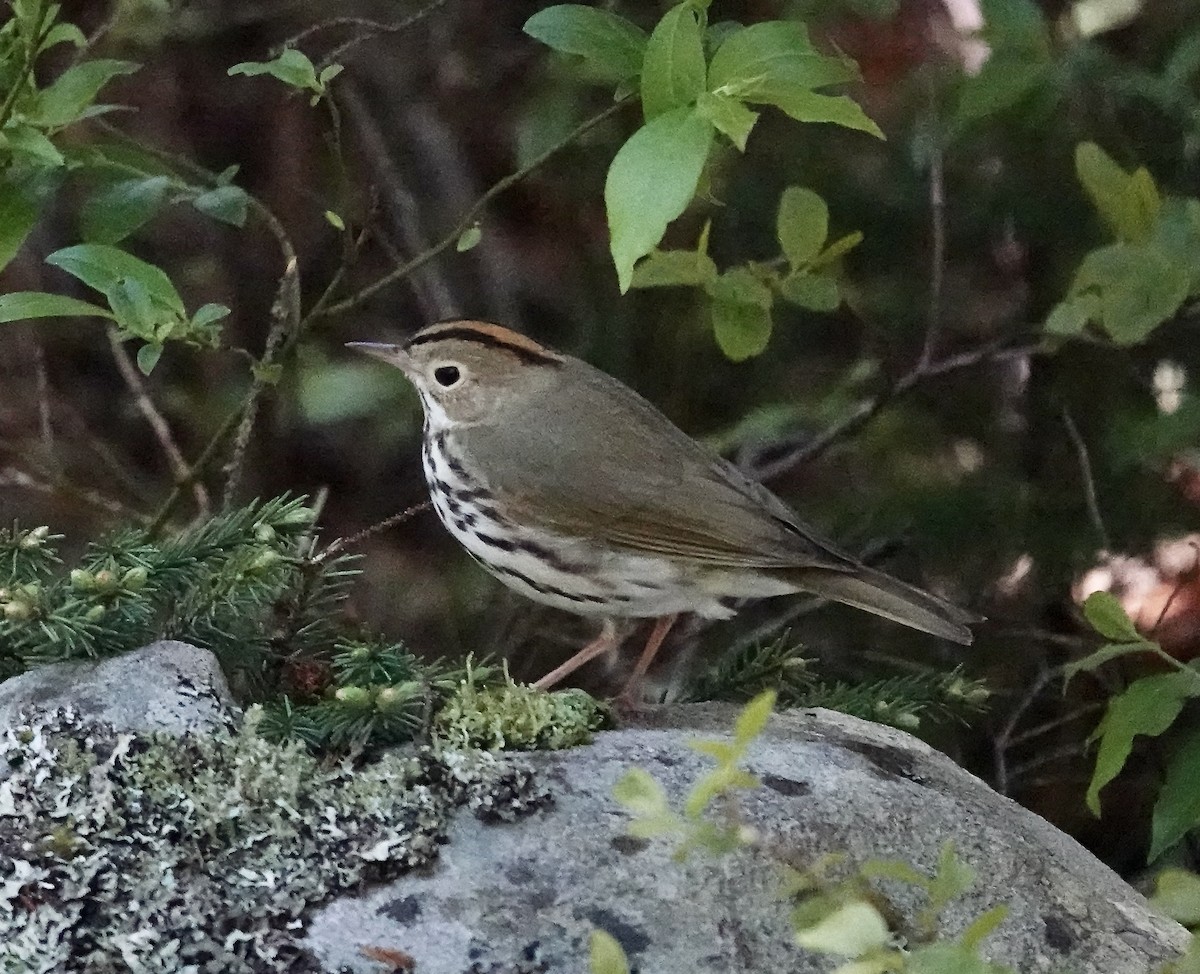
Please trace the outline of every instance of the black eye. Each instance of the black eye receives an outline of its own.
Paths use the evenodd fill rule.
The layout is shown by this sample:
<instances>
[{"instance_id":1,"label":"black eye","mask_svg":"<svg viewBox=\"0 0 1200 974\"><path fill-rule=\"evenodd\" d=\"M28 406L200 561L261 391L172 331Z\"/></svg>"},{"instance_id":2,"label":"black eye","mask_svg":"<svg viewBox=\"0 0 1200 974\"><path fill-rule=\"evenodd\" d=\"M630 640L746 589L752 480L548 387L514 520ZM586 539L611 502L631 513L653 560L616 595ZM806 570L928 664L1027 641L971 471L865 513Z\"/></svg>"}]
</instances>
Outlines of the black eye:
<instances>
[{"instance_id":1,"label":"black eye","mask_svg":"<svg viewBox=\"0 0 1200 974\"><path fill-rule=\"evenodd\" d=\"M450 387L457 383L460 378L460 370L454 366L440 366L434 370L434 378L443 387Z\"/></svg>"}]
</instances>

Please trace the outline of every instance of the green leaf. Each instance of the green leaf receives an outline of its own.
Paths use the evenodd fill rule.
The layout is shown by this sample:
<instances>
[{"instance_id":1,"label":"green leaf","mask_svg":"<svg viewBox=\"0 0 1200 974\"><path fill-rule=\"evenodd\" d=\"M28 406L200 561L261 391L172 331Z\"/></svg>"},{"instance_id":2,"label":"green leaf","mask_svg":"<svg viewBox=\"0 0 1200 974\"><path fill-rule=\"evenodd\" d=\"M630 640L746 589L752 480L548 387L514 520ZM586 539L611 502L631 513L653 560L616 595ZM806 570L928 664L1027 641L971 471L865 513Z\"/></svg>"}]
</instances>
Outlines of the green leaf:
<instances>
[{"instance_id":1,"label":"green leaf","mask_svg":"<svg viewBox=\"0 0 1200 974\"><path fill-rule=\"evenodd\" d=\"M114 77L134 73L140 66L131 62L108 59L97 59L83 62L67 69L54 83L38 92L26 114L29 121L42 127L55 128L65 126L85 116L100 90Z\"/></svg>"},{"instance_id":2,"label":"green leaf","mask_svg":"<svg viewBox=\"0 0 1200 974\"><path fill-rule=\"evenodd\" d=\"M192 328L198 331L202 331L229 316L231 312L230 308L224 305L216 303L209 303L200 307L193 316L191 322Z\"/></svg>"},{"instance_id":3,"label":"green leaf","mask_svg":"<svg viewBox=\"0 0 1200 974\"><path fill-rule=\"evenodd\" d=\"M962 934L960 940L962 946L973 953L977 953L983 943L1003 922L1007 917L1010 911L1008 904L998 904L976 917Z\"/></svg>"},{"instance_id":4,"label":"green leaf","mask_svg":"<svg viewBox=\"0 0 1200 974\"><path fill-rule=\"evenodd\" d=\"M782 195L777 215L777 236L783 252L793 269L808 263L818 255L828 235L828 207L821 196L809 189L794 186L786 189Z\"/></svg>"},{"instance_id":5,"label":"green leaf","mask_svg":"<svg viewBox=\"0 0 1200 974\"><path fill-rule=\"evenodd\" d=\"M149 221L166 201L171 189L171 180L165 176L125 180L112 184L88 200L82 208L80 216L82 235L86 241L109 244L117 243Z\"/></svg>"},{"instance_id":6,"label":"green leaf","mask_svg":"<svg viewBox=\"0 0 1200 974\"><path fill-rule=\"evenodd\" d=\"M30 319L49 317L97 316L111 319L113 315L109 310L87 302L65 296L40 292L13 292L0 296L0 323Z\"/></svg>"},{"instance_id":7,"label":"green leaf","mask_svg":"<svg viewBox=\"0 0 1200 974\"><path fill-rule=\"evenodd\" d=\"M796 931L795 940L801 946L818 952L856 958L888 943L890 934L886 923L876 908L866 901L857 900L846 903L815 924Z\"/></svg>"},{"instance_id":8,"label":"green leaf","mask_svg":"<svg viewBox=\"0 0 1200 974\"><path fill-rule=\"evenodd\" d=\"M161 337L158 332L159 326L164 323L165 316L158 312L145 287L134 278L121 278L106 294L118 323L125 332L148 341L158 341Z\"/></svg>"},{"instance_id":9,"label":"green leaf","mask_svg":"<svg viewBox=\"0 0 1200 974\"><path fill-rule=\"evenodd\" d=\"M1082 335L1090 321L1098 318L1100 313L1100 304L1096 295L1081 295L1075 298L1070 298L1059 303L1052 309L1043 326L1045 334L1067 338Z\"/></svg>"},{"instance_id":10,"label":"green leaf","mask_svg":"<svg viewBox=\"0 0 1200 974\"><path fill-rule=\"evenodd\" d=\"M1163 202L1155 227L1153 241L1173 263L1188 270L1190 277L1188 292L1192 297L1200 292L1200 199L1168 199Z\"/></svg>"},{"instance_id":11,"label":"green leaf","mask_svg":"<svg viewBox=\"0 0 1200 974\"><path fill-rule=\"evenodd\" d=\"M622 294L631 286L634 264L658 244L670 222L683 213L695 192L713 139L713 126L692 109L680 108L659 116L636 131L617 153L608 171L605 190L611 249Z\"/></svg>"},{"instance_id":12,"label":"green leaf","mask_svg":"<svg viewBox=\"0 0 1200 974\"><path fill-rule=\"evenodd\" d=\"M826 275L802 272L789 275L779 284L780 295L789 302L809 310L820 312L832 312L841 305L841 297L836 280Z\"/></svg>"},{"instance_id":13,"label":"green leaf","mask_svg":"<svg viewBox=\"0 0 1200 974\"><path fill-rule=\"evenodd\" d=\"M1110 700L1105 715L1092 736L1100 740L1096 763L1086 797L1088 808L1099 816L1099 791L1121 771L1131 751L1133 740L1138 735L1157 736L1170 727L1188 699L1200 693L1200 678L1192 671L1181 671L1141 678L1133 683L1123 692Z\"/></svg>"},{"instance_id":14,"label":"green leaf","mask_svg":"<svg viewBox=\"0 0 1200 974\"><path fill-rule=\"evenodd\" d=\"M670 810L665 791L660 783L643 769L635 767L630 769L614 784L613 795L615 799L636 815L650 818L668 814Z\"/></svg>"},{"instance_id":15,"label":"green leaf","mask_svg":"<svg viewBox=\"0 0 1200 974\"><path fill-rule=\"evenodd\" d=\"M777 695L774 690L766 690L759 694L746 704L736 720L734 731L734 741L740 748L744 748L752 742L761 734L773 712Z\"/></svg>"},{"instance_id":16,"label":"green leaf","mask_svg":"<svg viewBox=\"0 0 1200 974\"><path fill-rule=\"evenodd\" d=\"M541 10L526 21L523 29L525 33L560 53L582 58L595 69L616 81L637 77L641 71L647 40L646 33L629 21L609 11L576 4L561 4Z\"/></svg>"},{"instance_id":17,"label":"green leaf","mask_svg":"<svg viewBox=\"0 0 1200 974\"><path fill-rule=\"evenodd\" d=\"M673 110L691 106L705 87L705 65L702 30L695 5L686 0L667 11L655 28L646 45L641 78L641 92L644 116L647 123Z\"/></svg>"},{"instance_id":18,"label":"green leaf","mask_svg":"<svg viewBox=\"0 0 1200 974\"><path fill-rule=\"evenodd\" d=\"M978 74L964 79L955 111L955 125L961 128L976 121L990 119L1020 105L1052 78L1052 65L1046 60L1033 58L1022 52L995 52L984 64Z\"/></svg>"},{"instance_id":19,"label":"green leaf","mask_svg":"<svg viewBox=\"0 0 1200 974\"><path fill-rule=\"evenodd\" d=\"M723 353L732 361L739 362L761 354L768 345L772 329L771 308L752 304L714 299L709 307L715 338Z\"/></svg>"},{"instance_id":20,"label":"green leaf","mask_svg":"<svg viewBox=\"0 0 1200 974\"><path fill-rule=\"evenodd\" d=\"M616 939L604 931L597 929L592 932L590 940L590 974L629 974L629 965L624 951Z\"/></svg>"},{"instance_id":21,"label":"green leaf","mask_svg":"<svg viewBox=\"0 0 1200 974\"><path fill-rule=\"evenodd\" d=\"M927 887L930 901L930 908L936 913L975 885L977 877L976 871L957 855L952 841L948 840L941 846L937 870Z\"/></svg>"},{"instance_id":22,"label":"green leaf","mask_svg":"<svg viewBox=\"0 0 1200 974\"><path fill-rule=\"evenodd\" d=\"M459 237L456 243L456 250L459 252L465 252L470 250L477 246L482 239L482 231L479 225L475 224L463 232Z\"/></svg>"},{"instance_id":23,"label":"green leaf","mask_svg":"<svg viewBox=\"0 0 1200 974\"><path fill-rule=\"evenodd\" d=\"M1154 895L1150 898L1151 905L1166 915L1189 928L1200 924L1200 876L1180 869L1167 869L1158 875Z\"/></svg>"},{"instance_id":24,"label":"green leaf","mask_svg":"<svg viewBox=\"0 0 1200 974\"><path fill-rule=\"evenodd\" d=\"M1176 743L1167 765L1163 784L1153 809L1151 839L1147 861L1152 862L1179 842L1187 833L1200 824L1200 729L1192 729L1184 739Z\"/></svg>"},{"instance_id":25,"label":"green leaf","mask_svg":"<svg viewBox=\"0 0 1200 974\"><path fill-rule=\"evenodd\" d=\"M137 364L141 372L145 375L150 375L160 358L164 347L160 344L147 344L139 348L136 358Z\"/></svg>"},{"instance_id":26,"label":"green leaf","mask_svg":"<svg viewBox=\"0 0 1200 974\"><path fill-rule=\"evenodd\" d=\"M39 54L61 43L69 43L78 48L86 47L87 43L86 36L77 25L67 22L59 22L54 25L46 35L38 49Z\"/></svg>"},{"instance_id":27,"label":"green leaf","mask_svg":"<svg viewBox=\"0 0 1200 974\"><path fill-rule=\"evenodd\" d=\"M239 228L244 225L247 217L249 198L245 191L235 185L223 185L197 195L192 201L192 205L200 212L216 220Z\"/></svg>"},{"instance_id":28,"label":"green leaf","mask_svg":"<svg viewBox=\"0 0 1200 974\"><path fill-rule=\"evenodd\" d=\"M810 270L826 266L839 259L859 245L865 237L861 231L854 231L836 240L822 251L810 264Z\"/></svg>"},{"instance_id":29,"label":"green leaf","mask_svg":"<svg viewBox=\"0 0 1200 974\"><path fill-rule=\"evenodd\" d=\"M765 84L758 85L744 100L773 105L797 121L809 123L829 123L864 132L881 139L886 137L873 120L868 117L859 104L847 96L831 96L819 94L789 83Z\"/></svg>"},{"instance_id":30,"label":"green leaf","mask_svg":"<svg viewBox=\"0 0 1200 974\"><path fill-rule=\"evenodd\" d=\"M906 884L922 889L927 889L930 883L930 878L902 860L869 860L863 863L861 869L863 877L886 879Z\"/></svg>"},{"instance_id":31,"label":"green leaf","mask_svg":"<svg viewBox=\"0 0 1200 974\"><path fill-rule=\"evenodd\" d=\"M857 80L859 75L856 65L849 59L824 56L814 48L804 25L793 21L767 21L733 32L719 47L713 57L708 74L709 90L749 101L767 100L758 97L763 87L783 86L806 90Z\"/></svg>"},{"instance_id":32,"label":"green leaf","mask_svg":"<svg viewBox=\"0 0 1200 974\"><path fill-rule=\"evenodd\" d=\"M655 250L635 266L631 287L646 288L676 286L703 286L717 277L717 268L707 254L692 250L681 250L661 251Z\"/></svg>"},{"instance_id":33,"label":"green leaf","mask_svg":"<svg viewBox=\"0 0 1200 974\"><path fill-rule=\"evenodd\" d=\"M707 283L706 289L712 298L710 313L716 341L726 356L736 362L761 354L768 344L772 328L771 309L773 297L768 286L745 267L736 267Z\"/></svg>"},{"instance_id":34,"label":"green leaf","mask_svg":"<svg viewBox=\"0 0 1200 974\"><path fill-rule=\"evenodd\" d=\"M1085 257L1078 270L1072 286L1072 296L1095 294L1099 301L1098 323L1113 341L1120 345L1138 344L1149 337L1157 327L1173 317L1186 298L1191 281L1190 269L1173 261L1159 248L1152 244L1137 245L1126 243L1118 243L1094 250Z\"/></svg>"},{"instance_id":35,"label":"green leaf","mask_svg":"<svg viewBox=\"0 0 1200 974\"><path fill-rule=\"evenodd\" d=\"M137 281L152 300L178 315L185 314L183 302L167 275L159 268L111 246L100 244L81 244L54 252L46 258L46 262L58 267L92 287L110 297L121 280L130 279Z\"/></svg>"},{"instance_id":36,"label":"green leaf","mask_svg":"<svg viewBox=\"0 0 1200 974\"><path fill-rule=\"evenodd\" d=\"M700 115L709 120L717 130L727 136L740 151L745 152L747 139L758 118L758 114L745 107L741 102L727 96L702 91L697 100L697 109Z\"/></svg>"},{"instance_id":37,"label":"green leaf","mask_svg":"<svg viewBox=\"0 0 1200 974\"><path fill-rule=\"evenodd\" d=\"M243 62L228 68L229 76L242 75L249 76L270 75L292 88L299 90L306 90L321 93L325 88L317 77L314 65L302 51L294 48L287 48L276 58L267 62Z\"/></svg>"},{"instance_id":38,"label":"green leaf","mask_svg":"<svg viewBox=\"0 0 1200 974\"><path fill-rule=\"evenodd\" d=\"M1073 661L1065 665L1063 670L1064 690L1072 678L1080 672L1091 672L1107 662L1119 657L1133 653L1145 652L1150 649L1150 645L1141 639L1137 642L1107 643L1083 659Z\"/></svg>"},{"instance_id":39,"label":"green leaf","mask_svg":"<svg viewBox=\"0 0 1200 974\"><path fill-rule=\"evenodd\" d=\"M1094 205L1120 241L1142 243L1151 238L1161 205L1161 200L1152 178L1144 168L1129 175L1095 143L1085 142L1077 145L1075 159L1077 176Z\"/></svg>"},{"instance_id":40,"label":"green leaf","mask_svg":"<svg viewBox=\"0 0 1200 974\"><path fill-rule=\"evenodd\" d=\"M959 944L940 942L917 947L908 955L904 968L905 974L1011 974L1011 969L991 964L975 951Z\"/></svg>"},{"instance_id":41,"label":"green leaf","mask_svg":"<svg viewBox=\"0 0 1200 974\"><path fill-rule=\"evenodd\" d=\"M1083 606L1084 617L1096 631L1105 638L1119 642L1131 642L1144 643L1145 641L1129 618L1118 599L1109 592L1097 591L1088 597Z\"/></svg>"},{"instance_id":42,"label":"green leaf","mask_svg":"<svg viewBox=\"0 0 1200 974\"><path fill-rule=\"evenodd\" d=\"M19 253L26 238L36 224L40 211L39 201L28 182L18 182L11 171L0 174L0 271Z\"/></svg>"},{"instance_id":43,"label":"green leaf","mask_svg":"<svg viewBox=\"0 0 1200 974\"><path fill-rule=\"evenodd\" d=\"M345 223L341 216L332 210L326 210L324 216L327 222L336 229L340 231L345 231Z\"/></svg>"},{"instance_id":44,"label":"green leaf","mask_svg":"<svg viewBox=\"0 0 1200 974\"><path fill-rule=\"evenodd\" d=\"M11 149L36 161L59 167L65 163L65 157L48 137L38 129L25 125L18 125L7 130L4 134Z\"/></svg>"}]
</instances>

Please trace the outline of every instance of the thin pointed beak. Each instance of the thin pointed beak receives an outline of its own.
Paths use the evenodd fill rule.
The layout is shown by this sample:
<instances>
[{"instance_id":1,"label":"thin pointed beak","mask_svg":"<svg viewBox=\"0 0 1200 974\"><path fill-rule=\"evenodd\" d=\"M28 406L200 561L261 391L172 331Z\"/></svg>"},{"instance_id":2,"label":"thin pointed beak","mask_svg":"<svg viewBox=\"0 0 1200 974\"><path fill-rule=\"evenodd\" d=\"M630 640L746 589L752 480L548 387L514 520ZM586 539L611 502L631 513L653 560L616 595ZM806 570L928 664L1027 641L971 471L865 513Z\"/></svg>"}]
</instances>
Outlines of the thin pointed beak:
<instances>
[{"instance_id":1,"label":"thin pointed beak","mask_svg":"<svg viewBox=\"0 0 1200 974\"><path fill-rule=\"evenodd\" d=\"M376 357L398 368L407 373L410 361L409 355L402 346L384 343L362 342L347 342L345 347Z\"/></svg>"}]
</instances>

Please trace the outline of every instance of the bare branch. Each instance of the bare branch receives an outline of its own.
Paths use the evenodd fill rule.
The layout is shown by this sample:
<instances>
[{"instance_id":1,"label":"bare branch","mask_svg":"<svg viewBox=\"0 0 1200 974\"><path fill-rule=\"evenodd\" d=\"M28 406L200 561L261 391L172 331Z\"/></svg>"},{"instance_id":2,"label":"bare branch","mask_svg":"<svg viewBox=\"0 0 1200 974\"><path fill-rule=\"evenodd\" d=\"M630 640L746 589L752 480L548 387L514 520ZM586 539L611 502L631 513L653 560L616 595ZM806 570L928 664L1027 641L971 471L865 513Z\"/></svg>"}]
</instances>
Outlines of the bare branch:
<instances>
[{"instance_id":1,"label":"bare branch","mask_svg":"<svg viewBox=\"0 0 1200 974\"><path fill-rule=\"evenodd\" d=\"M561 140L536 157L519 170L500 180L476 200L452 230L438 242L347 298L321 309L314 308L308 315L308 319L333 316L355 309L377 293L390 285L406 278L455 244L462 234L474 224L492 200L523 180L557 154L574 143L589 131L617 114L635 99L629 95L579 125Z\"/></svg>"},{"instance_id":2,"label":"bare branch","mask_svg":"<svg viewBox=\"0 0 1200 974\"><path fill-rule=\"evenodd\" d=\"M323 550L312 557L311 562L315 564L319 564L348 548L358 544L375 534L405 522L417 514L429 509L432 505L432 501L426 501L410 507L353 535L336 540Z\"/></svg>"},{"instance_id":3,"label":"bare branch","mask_svg":"<svg viewBox=\"0 0 1200 974\"><path fill-rule=\"evenodd\" d=\"M1036 344L1008 346L1001 342L993 342L964 353L948 356L938 361L923 365L919 363L910 371L893 382L884 392L873 398L861 402L846 415L815 436L806 438L782 455L768 462L750 464L748 472L759 480L769 480L820 456L836 443L860 431L896 398L914 389L927 380L986 363L1036 354L1042 348Z\"/></svg>"},{"instance_id":4,"label":"bare branch","mask_svg":"<svg viewBox=\"0 0 1200 974\"><path fill-rule=\"evenodd\" d=\"M135 405L150 427L159 443L176 483L182 483L191 479L191 471L178 446L168 423L151 399L142 377L123 346L115 328L109 328L108 333L110 347L119 372L134 398ZM197 506L199 516L206 517L211 509L210 497L203 484L193 480L192 489Z\"/></svg>"},{"instance_id":5,"label":"bare branch","mask_svg":"<svg viewBox=\"0 0 1200 974\"><path fill-rule=\"evenodd\" d=\"M1102 549L1106 551L1111 550L1110 539L1100 511L1095 483L1087 447L1068 409L1064 406L1061 413L1064 424L1077 454L1084 490L1086 506L1089 518L1096 533Z\"/></svg>"}]
</instances>

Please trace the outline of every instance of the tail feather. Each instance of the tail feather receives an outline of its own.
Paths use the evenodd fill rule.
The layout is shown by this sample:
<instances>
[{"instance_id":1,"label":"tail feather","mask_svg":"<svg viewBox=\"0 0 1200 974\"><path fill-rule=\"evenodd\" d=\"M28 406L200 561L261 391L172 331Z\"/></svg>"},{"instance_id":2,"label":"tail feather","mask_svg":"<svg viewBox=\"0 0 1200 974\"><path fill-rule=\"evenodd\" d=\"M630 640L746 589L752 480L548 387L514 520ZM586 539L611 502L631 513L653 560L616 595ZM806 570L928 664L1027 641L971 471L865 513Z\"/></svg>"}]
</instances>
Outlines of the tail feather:
<instances>
[{"instance_id":1,"label":"tail feather","mask_svg":"<svg viewBox=\"0 0 1200 974\"><path fill-rule=\"evenodd\" d=\"M843 572L820 569L806 569L791 574L790 579L803 589L823 597L859 608L904 625L966 645L972 644L973 635L966 624L984 621L981 617L963 610L944 600L881 572L863 567L854 572Z\"/></svg>"}]
</instances>

